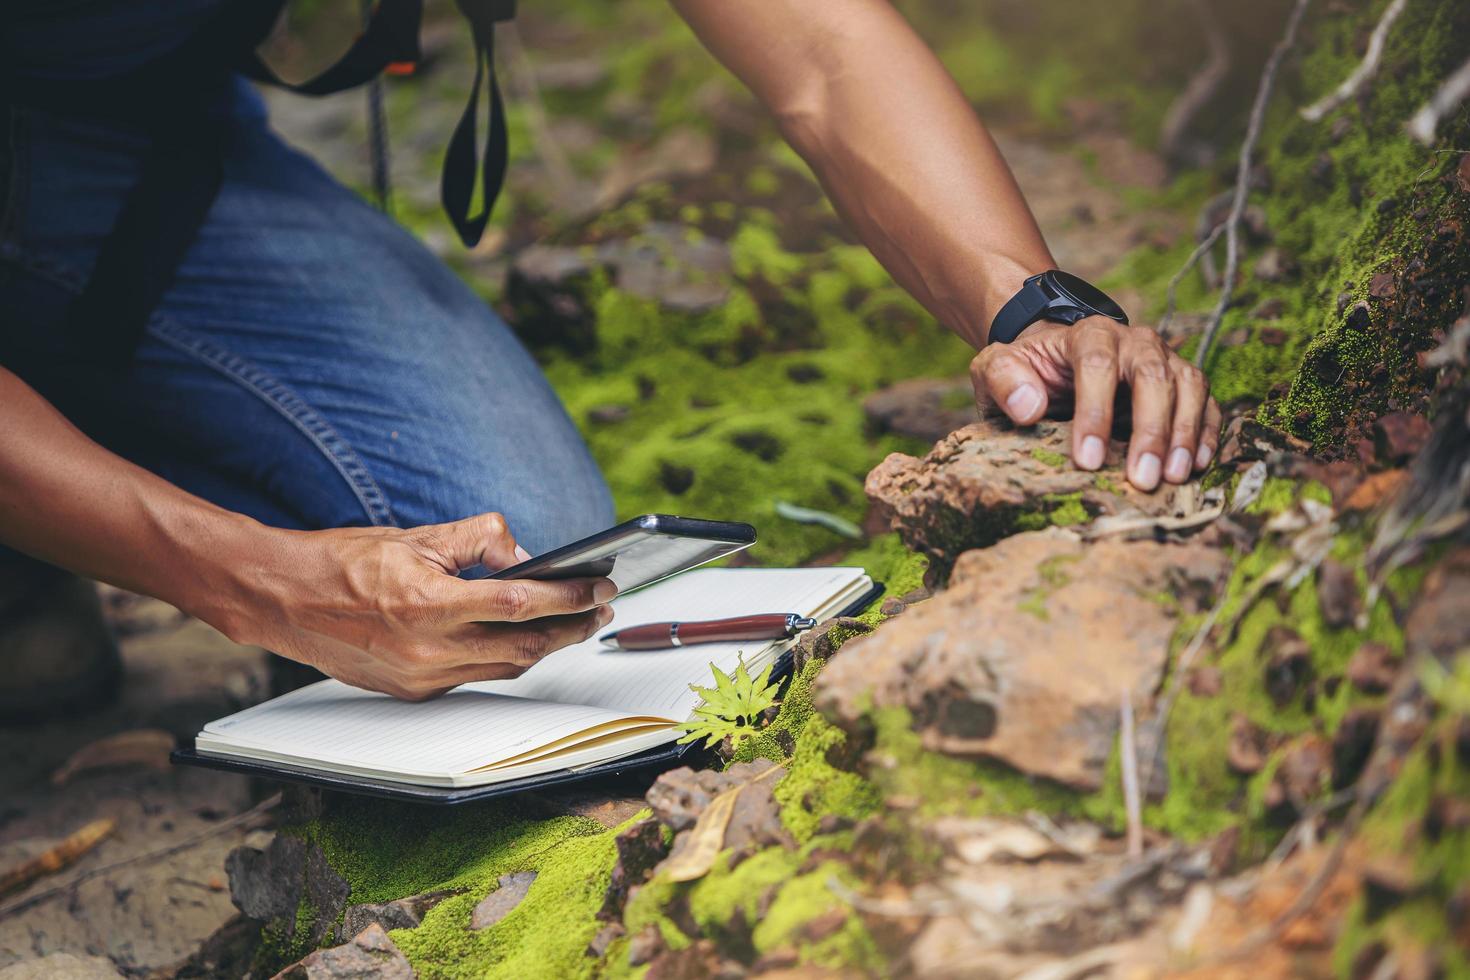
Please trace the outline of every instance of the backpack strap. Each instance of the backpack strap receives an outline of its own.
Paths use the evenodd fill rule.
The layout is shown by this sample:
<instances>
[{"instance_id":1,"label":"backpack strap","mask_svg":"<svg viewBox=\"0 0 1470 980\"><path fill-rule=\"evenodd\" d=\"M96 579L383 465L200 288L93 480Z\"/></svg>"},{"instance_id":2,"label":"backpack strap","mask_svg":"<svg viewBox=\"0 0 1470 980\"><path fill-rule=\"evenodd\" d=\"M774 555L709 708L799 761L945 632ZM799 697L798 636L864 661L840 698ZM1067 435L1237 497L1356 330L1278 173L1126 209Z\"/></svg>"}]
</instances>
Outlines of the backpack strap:
<instances>
[{"instance_id":1,"label":"backpack strap","mask_svg":"<svg viewBox=\"0 0 1470 980\"><path fill-rule=\"evenodd\" d=\"M516 0L456 0L458 7L470 23L474 42L476 71L470 97L448 145L441 177L441 201L453 226L465 247L473 247L480 241L504 181L508 163L508 145L503 103L494 70L494 27L497 22L513 19L516 11ZM481 84L488 79L489 110L484 148L477 168L475 140ZM471 214L478 168L481 187L481 209L478 214Z\"/></svg>"},{"instance_id":2,"label":"backpack strap","mask_svg":"<svg viewBox=\"0 0 1470 980\"><path fill-rule=\"evenodd\" d=\"M392 63L419 61L419 30L422 17L422 0L379 0L369 18L364 31L338 61L313 78L297 84L284 82L252 49L237 69L255 80L277 86L299 94L317 96L335 93L369 82Z\"/></svg>"}]
</instances>

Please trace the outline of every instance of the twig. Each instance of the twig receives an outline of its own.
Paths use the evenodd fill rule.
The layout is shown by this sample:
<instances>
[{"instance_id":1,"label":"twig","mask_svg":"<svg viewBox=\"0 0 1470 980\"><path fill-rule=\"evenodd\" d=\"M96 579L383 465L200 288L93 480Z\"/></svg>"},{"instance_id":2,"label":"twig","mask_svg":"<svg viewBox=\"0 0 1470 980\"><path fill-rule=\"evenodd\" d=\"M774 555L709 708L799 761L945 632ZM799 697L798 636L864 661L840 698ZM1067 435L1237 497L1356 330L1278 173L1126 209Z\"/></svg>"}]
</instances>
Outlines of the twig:
<instances>
[{"instance_id":1,"label":"twig","mask_svg":"<svg viewBox=\"0 0 1470 980\"><path fill-rule=\"evenodd\" d=\"M1181 267L1171 278L1167 288L1165 309L1158 328L1161 333L1166 332L1176 310L1177 302L1177 290L1184 277L1199 263L1215 244L1224 230L1225 222L1216 224L1204 238L1200 241Z\"/></svg>"},{"instance_id":2,"label":"twig","mask_svg":"<svg viewBox=\"0 0 1470 980\"><path fill-rule=\"evenodd\" d=\"M1311 0L1297 0L1288 17L1285 32L1266 62L1252 108L1246 134L1240 151L1234 195L1231 208L1225 223L1227 250L1226 268L1217 305L1211 314L1195 358L1195 365L1202 368L1205 364L1233 295L1239 268L1240 256L1239 227L1248 196L1252 161L1279 68L1286 55L1294 45L1300 23Z\"/></svg>"},{"instance_id":3,"label":"twig","mask_svg":"<svg viewBox=\"0 0 1470 980\"><path fill-rule=\"evenodd\" d=\"M1205 0L1188 0L1207 43L1208 52L1206 61L1190 79L1183 91L1169 106L1160 129L1160 151L1167 159L1178 157L1185 132L1193 120L1218 91L1229 71L1231 60L1228 39L1210 3Z\"/></svg>"},{"instance_id":4,"label":"twig","mask_svg":"<svg viewBox=\"0 0 1470 980\"><path fill-rule=\"evenodd\" d=\"M1355 96L1378 69L1385 46L1388 33L1406 6L1406 0L1392 0L1381 16L1372 33L1363 59L1354 71L1348 75L1338 87L1326 96L1301 110L1301 116L1309 122L1317 122Z\"/></svg>"},{"instance_id":5,"label":"twig","mask_svg":"<svg viewBox=\"0 0 1470 980\"><path fill-rule=\"evenodd\" d=\"M280 804L283 795L278 793L247 810L167 846L87 870L65 883L40 891L0 908L0 921L40 904L68 893L86 881L128 866L158 860L191 848L211 838L248 823Z\"/></svg>"},{"instance_id":6,"label":"twig","mask_svg":"<svg viewBox=\"0 0 1470 980\"><path fill-rule=\"evenodd\" d=\"M1127 854L1133 860L1143 855L1143 834L1137 753L1131 692L1124 688L1121 697L1120 751L1122 784L1127 822Z\"/></svg>"},{"instance_id":7,"label":"twig","mask_svg":"<svg viewBox=\"0 0 1470 980\"><path fill-rule=\"evenodd\" d=\"M1182 688L1189 669L1203 647L1210 633L1221 614L1226 602L1226 590L1222 588L1222 594L1182 652L1171 676L1168 688L1160 699L1153 717L1148 724L1145 733L1146 764L1142 768L1143 779L1141 785L1147 787L1152 785L1158 758L1169 716Z\"/></svg>"},{"instance_id":8,"label":"twig","mask_svg":"<svg viewBox=\"0 0 1470 980\"><path fill-rule=\"evenodd\" d=\"M1425 104L1406 124L1407 131L1412 138L1427 146L1433 144L1440 123L1470 96L1470 59L1468 59L1451 74Z\"/></svg>"},{"instance_id":9,"label":"twig","mask_svg":"<svg viewBox=\"0 0 1470 980\"><path fill-rule=\"evenodd\" d=\"M1301 817L1284 836L1268 857L1266 864L1268 868L1274 868L1280 865L1312 828L1316 821L1327 812L1352 801L1356 798L1356 787L1350 786L1313 803L1306 808Z\"/></svg>"}]
</instances>

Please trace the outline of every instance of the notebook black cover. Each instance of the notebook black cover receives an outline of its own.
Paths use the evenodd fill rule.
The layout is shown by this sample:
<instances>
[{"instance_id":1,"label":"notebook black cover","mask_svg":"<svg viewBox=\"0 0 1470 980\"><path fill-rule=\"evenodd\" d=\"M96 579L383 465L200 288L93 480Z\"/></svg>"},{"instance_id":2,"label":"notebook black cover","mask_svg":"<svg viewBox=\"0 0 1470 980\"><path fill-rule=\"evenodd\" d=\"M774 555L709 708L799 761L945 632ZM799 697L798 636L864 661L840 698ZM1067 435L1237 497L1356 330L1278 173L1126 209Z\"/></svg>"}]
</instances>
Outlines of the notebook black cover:
<instances>
[{"instance_id":1,"label":"notebook black cover","mask_svg":"<svg viewBox=\"0 0 1470 980\"><path fill-rule=\"evenodd\" d=\"M176 749L170 756L171 763L233 772L256 777L306 784L329 790L395 800L442 805L452 805L504 796L602 777L613 777L642 770L674 768L686 754L698 751L694 743L659 746L631 756L572 771L566 770L474 787L436 787L325 772L282 764L239 760L200 754L193 748ZM838 616L857 615L884 593L884 584L875 582L869 591L840 612ZM784 676L792 668L789 649L777 661L772 676Z\"/></svg>"}]
</instances>

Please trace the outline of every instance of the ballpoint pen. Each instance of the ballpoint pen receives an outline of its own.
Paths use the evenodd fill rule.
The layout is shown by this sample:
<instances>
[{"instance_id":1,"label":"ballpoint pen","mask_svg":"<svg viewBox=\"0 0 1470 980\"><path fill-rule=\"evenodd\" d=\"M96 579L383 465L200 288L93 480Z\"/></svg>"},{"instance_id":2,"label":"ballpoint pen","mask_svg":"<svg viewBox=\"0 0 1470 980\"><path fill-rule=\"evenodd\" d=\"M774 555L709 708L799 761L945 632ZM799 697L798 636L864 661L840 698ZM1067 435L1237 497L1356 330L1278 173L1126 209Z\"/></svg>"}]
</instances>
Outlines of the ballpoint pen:
<instances>
[{"instance_id":1,"label":"ballpoint pen","mask_svg":"<svg viewBox=\"0 0 1470 980\"><path fill-rule=\"evenodd\" d=\"M629 651L665 649L700 643L787 639L816 625L815 619L789 614L774 613L743 616L718 620L687 622L661 622L628 627L602 636L599 641L614 649Z\"/></svg>"}]
</instances>

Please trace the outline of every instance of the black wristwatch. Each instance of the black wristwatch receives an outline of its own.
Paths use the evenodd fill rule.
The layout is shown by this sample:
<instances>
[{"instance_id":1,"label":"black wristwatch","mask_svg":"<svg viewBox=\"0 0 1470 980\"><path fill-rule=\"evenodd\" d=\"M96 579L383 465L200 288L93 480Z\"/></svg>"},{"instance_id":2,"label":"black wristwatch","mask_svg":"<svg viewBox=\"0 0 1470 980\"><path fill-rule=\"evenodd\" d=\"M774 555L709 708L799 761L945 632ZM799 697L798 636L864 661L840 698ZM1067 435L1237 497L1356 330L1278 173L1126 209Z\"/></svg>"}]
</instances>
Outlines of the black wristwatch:
<instances>
[{"instance_id":1,"label":"black wristwatch","mask_svg":"<svg viewBox=\"0 0 1470 980\"><path fill-rule=\"evenodd\" d=\"M1026 279L1021 290L1004 305L994 318L989 335L989 342L1010 343L1030 324L1042 319L1070 324L1089 316L1102 315L1125 325L1129 322L1127 316L1119 305L1099 289L1077 276L1058 270L1049 270Z\"/></svg>"}]
</instances>

